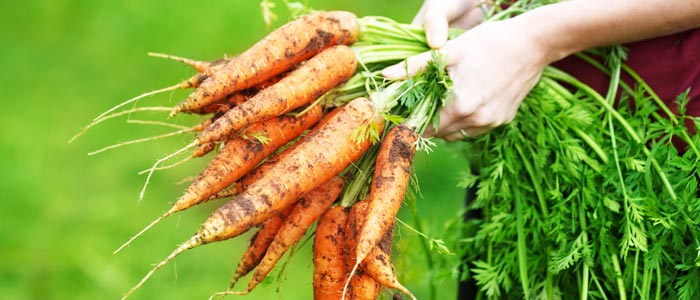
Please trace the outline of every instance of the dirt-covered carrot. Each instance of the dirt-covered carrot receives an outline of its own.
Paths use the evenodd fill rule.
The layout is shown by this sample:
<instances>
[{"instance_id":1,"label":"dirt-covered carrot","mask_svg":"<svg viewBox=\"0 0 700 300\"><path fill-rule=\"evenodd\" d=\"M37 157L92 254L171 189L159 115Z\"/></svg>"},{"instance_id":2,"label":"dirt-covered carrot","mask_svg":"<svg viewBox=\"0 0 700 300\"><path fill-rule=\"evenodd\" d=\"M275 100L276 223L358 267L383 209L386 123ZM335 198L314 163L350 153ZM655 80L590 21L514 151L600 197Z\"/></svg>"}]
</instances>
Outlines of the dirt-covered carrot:
<instances>
[{"instance_id":1,"label":"dirt-covered carrot","mask_svg":"<svg viewBox=\"0 0 700 300\"><path fill-rule=\"evenodd\" d=\"M328 209L320 218L317 224L314 240L313 251L314 274L313 277L313 292L315 300L336 300L341 298L343 288L347 279L348 270L345 264L346 247L345 238L345 227L347 216L347 212L344 206L335 206Z\"/></svg>"},{"instance_id":2,"label":"dirt-covered carrot","mask_svg":"<svg viewBox=\"0 0 700 300\"><path fill-rule=\"evenodd\" d=\"M378 243L394 222L395 217L402 203L409 181L412 162L416 149L414 144L419 137L412 128L403 125L398 125L389 130L383 140L376 158L375 169L368 200L369 204L367 212L366 220L362 226L358 239L356 252L357 264L363 260Z\"/></svg>"},{"instance_id":3,"label":"dirt-covered carrot","mask_svg":"<svg viewBox=\"0 0 700 300\"><path fill-rule=\"evenodd\" d=\"M297 205L293 205L272 216L261 225L260 228L252 238L250 244L236 268L231 280L230 288L233 288L236 283L239 279L247 274L257 266L260 262L282 226L289 215Z\"/></svg>"},{"instance_id":4,"label":"dirt-covered carrot","mask_svg":"<svg viewBox=\"0 0 700 300\"><path fill-rule=\"evenodd\" d=\"M377 246L372 249L366 259L362 262L361 266L365 273L371 277L382 286L396 289L407 295L412 299L417 299L414 295L398 281L395 274L393 264L391 263L393 236L393 226L387 230Z\"/></svg>"},{"instance_id":5,"label":"dirt-covered carrot","mask_svg":"<svg viewBox=\"0 0 700 300\"><path fill-rule=\"evenodd\" d=\"M218 71L212 74L184 101L173 109L173 115L188 106L212 103L231 93L251 87L288 70L329 47L341 44L348 45L356 41L359 34L359 24L356 16L350 12L336 11L322 12L309 14L288 23L274 31L247 50L229 61Z\"/></svg>"},{"instance_id":6,"label":"dirt-covered carrot","mask_svg":"<svg viewBox=\"0 0 700 300\"><path fill-rule=\"evenodd\" d=\"M217 155L186 190L183 196L179 198L167 212L155 220L116 251L117 252L132 241L142 233L166 217L176 212L183 210L207 200L211 197L248 173L260 162L280 147L311 127L321 118L322 108L316 107L299 117L287 116L281 116L252 126L246 130L247 135L260 135L260 139L253 136L243 136L227 141ZM260 141L263 137L265 142Z\"/></svg>"},{"instance_id":7,"label":"dirt-covered carrot","mask_svg":"<svg viewBox=\"0 0 700 300\"><path fill-rule=\"evenodd\" d=\"M197 233L189 240L182 244L165 259L158 264L135 286L124 296L126 297L143 284L156 271L184 251L200 245L232 238L262 223L274 214L295 202L299 197L335 176L363 154L371 145L370 138L357 138L357 129L379 122L377 127L382 128L381 121L372 102L365 98L357 98L344 106L320 127L316 127L297 143L291 151L267 170L264 176L254 182L230 201L215 211L204 223Z\"/></svg>"},{"instance_id":8,"label":"dirt-covered carrot","mask_svg":"<svg viewBox=\"0 0 700 300\"><path fill-rule=\"evenodd\" d=\"M220 111L222 107L230 108L241 104L246 101L252 97L258 92L258 88L251 88L231 94L221 100L202 107L193 107L187 110L180 111L187 113L203 115L213 113Z\"/></svg>"},{"instance_id":9,"label":"dirt-covered carrot","mask_svg":"<svg viewBox=\"0 0 700 300\"><path fill-rule=\"evenodd\" d=\"M345 263L347 271L357 265L355 254L354 256L362 225L365 221L367 209L369 204L367 200L363 200L355 203L351 208L348 215L345 228L346 238L346 250L347 251ZM349 274L345 284L348 287L343 289L341 299L369 299L373 300L377 298L381 289L379 283L367 274L362 265L353 272Z\"/></svg>"},{"instance_id":10,"label":"dirt-covered carrot","mask_svg":"<svg viewBox=\"0 0 700 300\"><path fill-rule=\"evenodd\" d=\"M300 240L311 225L327 210L340 194L344 186L344 182L340 177L336 176L325 183L301 197L298 203L281 228L270 245L262 260L253 274L245 293L252 291L270 272L288 249Z\"/></svg>"},{"instance_id":11,"label":"dirt-covered carrot","mask_svg":"<svg viewBox=\"0 0 700 300\"><path fill-rule=\"evenodd\" d=\"M220 141L224 136L257 122L280 115L302 106L314 100L326 92L347 79L354 73L356 66L354 53L349 47L340 45L325 50L313 57L275 84L263 90L247 101L233 108L203 131L197 138L197 144Z\"/></svg>"}]
</instances>

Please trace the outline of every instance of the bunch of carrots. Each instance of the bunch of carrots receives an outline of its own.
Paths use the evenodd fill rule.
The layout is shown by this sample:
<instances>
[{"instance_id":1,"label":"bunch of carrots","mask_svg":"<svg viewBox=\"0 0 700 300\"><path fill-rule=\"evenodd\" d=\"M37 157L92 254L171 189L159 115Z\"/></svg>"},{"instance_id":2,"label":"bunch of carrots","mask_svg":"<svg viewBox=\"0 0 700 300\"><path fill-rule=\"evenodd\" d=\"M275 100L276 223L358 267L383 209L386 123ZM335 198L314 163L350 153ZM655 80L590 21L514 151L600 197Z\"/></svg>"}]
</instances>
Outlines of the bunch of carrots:
<instances>
[{"instance_id":1,"label":"bunch of carrots","mask_svg":"<svg viewBox=\"0 0 700 300\"><path fill-rule=\"evenodd\" d=\"M95 118L76 138L93 126L111 118L143 111L168 111L171 116L182 113L207 115L203 122L172 133L197 132L191 143L159 160L148 171L147 183L154 171L178 165L160 166L165 162L192 149L185 161L218 150L208 166L197 176L171 208L118 249L116 253L145 231L172 214L213 199L231 198L207 219L196 233L156 266L123 297L128 297L159 269L185 250L205 244L233 238L254 228L258 229L233 275L229 289L216 295L247 294L267 276L286 251L295 245L316 221L314 245L314 299L376 299L382 287L393 288L415 300L413 295L397 281L391 261L394 220L409 186L412 160L417 150L428 148L432 142L420 136L433 120L449 88L449 81L437 58L428 70L409 80L386 82L377 73L381 68L429 49L420 29L379 17L358 18L350 12L331 11L307 13L277 29L239 55L210 62L200 61L163 54L152 54L190 64L198 73L176 85L140 95L116 106ZM184 88L195 88L187 98L173 107L140 107L118 110L126 105L153 94ZM253 273L245 291L232 291L235 283L249 272ZM146 138L104 148L93 153L151 139Z\"/></svg>"}]
</instances>

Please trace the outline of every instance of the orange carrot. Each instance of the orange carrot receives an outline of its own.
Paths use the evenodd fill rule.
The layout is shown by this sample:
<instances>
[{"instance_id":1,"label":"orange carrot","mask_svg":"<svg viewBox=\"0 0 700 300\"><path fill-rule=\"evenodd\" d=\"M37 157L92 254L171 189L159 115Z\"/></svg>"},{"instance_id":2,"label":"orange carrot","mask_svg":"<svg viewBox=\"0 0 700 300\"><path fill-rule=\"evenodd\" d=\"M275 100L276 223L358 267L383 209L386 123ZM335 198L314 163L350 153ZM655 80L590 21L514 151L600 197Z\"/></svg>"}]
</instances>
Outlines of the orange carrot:
<instances>
[{"instance_id":1,"label":"orange carrot","mask_svg":"<svg viewBox=\"0 0 700 300\"><path fill-rule=\"evenodd\" d=\"M327 210L340 194L344 186L344 182L340 177L336 176L325 183L301 197L298 203L279 231L253 275L245 293L252 291L269 273L284 254L290 247L301 239L311 225Z\"/></svg>"},{"instance_id":2,"label":"orange carrot","mask_svg":"<svg viewBox=\"0 0 700 300\"><path fill-rule=\"evenodd\" d=\"M238 264L231 281L230 288L232 288L239 279L247 274L259 264L277 234L287 218L297 205L295 204L283 210L278 214L274 215L263 223L260 228L252 238L249 246Z\"/></svg>"},{"instance_id":3,"label":"orange carrot","mask_svg":"<svg viewBox=\"0 0 700 300\"><path fill-rule=\"evenodd\" d=\"M176 210L184 209L198 203L233 183L251 170L261 161L281 146L308 129L321 118L321 107L316 108L297 118L290 116L281 116L252 126L246 130L246 134L264 136L266 141L262 142L251 136L243 136L226 142L219 153L186 191L184 195L175 203Z\"/></svg>"},{"instance_id":4,"label":"orange carrot","mask_svg":"<svg viewBox=\"0 0 700 300\"><path fill-rule=\"evenodd\" d=\"M214 195L245 175L264 159L278 148L308 129L320 119L322 111L320 107L316 107L298 118L291 116L281 116L252 126L245 131L249 134L256 134L265 137L265 143L253 137L243 136L227 141L218 154L186 190L183 196L179 198L167 212L155 220L119 248L117 252L151 227L173 213L183 210L207 200Z\"/></svg>"},{"instance_id":5,"label":"orange carrot","mask_svg":"<svg viewBox=\"0 0 700 300\"><path fill-rule=\"evenodd\" d=\"M377 244L385 233L392 225L403 200L409 181L412 162L415 152L414 144L418 137L414 130L404 125L398 125L389 130L383 140L376 158L374 175L368 199L369 203L366 219L361 229L355 255L357 259L356 265L362 261Z\"/></svg>"},{"instance_id":6,"label":"orange carrot","mask_svg":"<svg viewBox=\"0 0 700 300\"><path fill-rule=\"evenodd\" d=\"M310 58L324 49L341 44L349 45L355 41L359 34L359 24L356 16L348 12L337 11L335 12L319 12L306 15L299 19L290 22L274 31L243 53L227 62L219 71L215 72L192 93L188 98L173 109L172 115L189 106L211 103L231 93L254 86L276 75L284 72Z\"/></svg>"},{"instance_id":7,"label":"orange carrot","mask_svg":"<svg viewBox=\"0 0 700 300\"><path fill-rule=\"evenodd\" d=\"M345 231L346 235L346 249L348 252L346 256L346 270L349 270L356 265L356 258L354 254L362 225L365 221L367 208L369 204L367 200L363 200L354 204L351 208L347 218ZM343 289L341 298L350 299L375 299L378 297L381 287L375 280L366 273L364 267L359 267L355 272L348 274L352 277L346 279L347 290Z\"/></svg>"},{"instance_id":8,"label":"orange carrot","mask_svg":"<svg viewBox=\"0 0 700 300\"><path fill-rule=\"evenodd\" d=\"M393 235L393 224L387 231L377 246L372 249L366 259L362 262L361 266L364 271L381 285L385 287L397 289L398 290L415 300L416 298L413 294L398 281L395 275L393 266L391 262Z\"/></svg>"},{"instance_id":9,"label":"orange carrot","mask_svg":"<svg viewBox=\"0 0 700 300\"><path fill-rule=\"evenodd\" d=\"M255 95L259 90L255 88L251 88L242 91L231 94L221 100L202 107L192 107L186 110L182 110L181 112L196 114L207 114L214 113L218 111L223 107L229 108L237 106L246 101Z\"/></svg>"},{"instance_id":10,"label":"orange carrot","mask_svg":"<svg viewBox=\"0 0 700 300\"><path fill-rule=\"evenodd\" d=\"M127 297L143 284L156 271L184 251L204 244L232 238L269 219L272 215L295 202L302 195L314 189L321 184L329 180L362 155L369 147L371 143L370 138L357 139L353 136L357 129L375 122L381 122L371 101L365 98L358 98L341 107L341 111L337 113L322 126L315 128L293 147L291 151L266 171L264 176L254 182L230 201L215 211L204 223L195 235L176 249L166 258L158 264L135 286L124 296Z\"/></svg>"},{"instance_id":11,"label":"orange carrot","mask_svg":"<svg viewBox=\"0 0 700 300\"><path fill-rule=\"evenodd\" d=\"M336 300L341 298L343 287L347 279L347 269L345 265L345 227L347 216L347 212L344 207L339 206L335 206L328 209L319 219L316 229L313 248L313 252L314 274L313 279L315 300Z\"/></svg>"},{"instance_id":12,"label":"orange carrot","mask_svg":"<svg viewBox=\"0 0 700 300\"><path fill-rule=\"evenodd\" d=\"M220 141L224 136L257 122L277 116L302 106L317 98L340 83L348 79L355 71L356 63L353 51L348 46L336 46L325 50L307 61L288 75L275 84L263 90L247 101L233 108L207 128L197 137L197 144Z\"/></svg>"}]
</instances>

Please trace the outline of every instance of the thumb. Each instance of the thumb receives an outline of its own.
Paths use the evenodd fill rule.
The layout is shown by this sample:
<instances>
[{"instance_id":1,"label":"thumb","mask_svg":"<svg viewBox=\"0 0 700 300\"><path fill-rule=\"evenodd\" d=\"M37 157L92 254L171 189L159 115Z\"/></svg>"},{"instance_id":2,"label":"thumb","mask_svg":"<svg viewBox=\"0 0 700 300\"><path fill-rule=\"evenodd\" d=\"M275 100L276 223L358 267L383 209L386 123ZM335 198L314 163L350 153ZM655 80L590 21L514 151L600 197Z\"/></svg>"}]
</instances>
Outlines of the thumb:
<instances>
[{"instance_id":1,"label":"thumb","mask_svg":"<svg viewBox=\"0 0 700 300\"><path fill-rule=\"evenodd\" d=\"M391 80L402 79L411 76L415 75L419 70L423 70L428 63L432 58L431 52L426 52L410 57L404 61L388 67L382 70L382 75L386 78Z\"/></svg>"}]
</instances>

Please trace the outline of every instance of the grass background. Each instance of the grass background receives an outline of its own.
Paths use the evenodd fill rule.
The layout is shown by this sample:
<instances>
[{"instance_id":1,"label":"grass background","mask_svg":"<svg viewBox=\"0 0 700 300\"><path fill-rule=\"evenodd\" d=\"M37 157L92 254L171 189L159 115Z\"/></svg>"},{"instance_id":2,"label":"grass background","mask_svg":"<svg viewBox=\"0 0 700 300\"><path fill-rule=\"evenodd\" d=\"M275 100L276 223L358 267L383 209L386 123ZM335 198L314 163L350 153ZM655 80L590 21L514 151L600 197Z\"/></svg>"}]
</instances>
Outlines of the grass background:
<instances>
[{"instance_id":1,"label":"grass background","mask_svg":"<svg viewBox=\"0 0 700 300\"><path fill-rule=\"evenodd\" d=\"M88 152L116 142L167 132L163 127L126 124L123 119L103 123L74 143L68 144L68 139L100 112L139 93L168 85L188 77L193 71L180 64L146 56L150 50L206 60L239 53L270 31L263 23L257 0L165 1L30 0L21 2L5 1L0 7L0 60L3 109L0 113L0 229L0 293L3 299L117 299L130 288L156 263L197 230L198 226L221 202L206 204L172 217L151 230L118 255L112 255L112 251L154 218L166 210L185 188L181 181L202 169L207 160L193 161L175 169L157 173L140 205L135 201L145 178L135 173L149 166L158 158L185 144L192 136L182 136L123 148L95 156L86 156ZM233 269L248 242L248 235L190 250L159 271L132 299L203 299L227 286ZM448 225L457 220L463 192L455 186L460 171L467 165L451 147L442 144L431 156L419 155L415 164L423 196L416 201L424 234L438 238L455 239ZM430 299L431 282L437 299L455 298L456 286L451 269L458 257L429 252L434 268L428 268L428 259L417 235L399 225L396 236L395 261L400 278L419 298ZM296 250L282 276L274 276L244 299L311 299L311 243L307 242ZM420 6L419 0L401 1L344 0L340 1L308 1L308 5L318 9L339 9L351 11L359 15L383 15L408 23ZM188 93L181 91L150 98L140 103L173 105ZM410 224L416 224L404 206L400 218ZM276 9L280 16L276 26L286 19L285 9L280 3ZM137 115L132 118L157 119L165 115ZM192 118L179 117L176 121L192 123Z\"/></svg>"}]
</instances>

